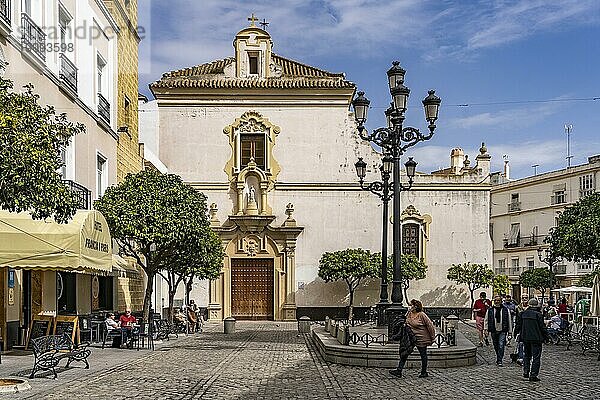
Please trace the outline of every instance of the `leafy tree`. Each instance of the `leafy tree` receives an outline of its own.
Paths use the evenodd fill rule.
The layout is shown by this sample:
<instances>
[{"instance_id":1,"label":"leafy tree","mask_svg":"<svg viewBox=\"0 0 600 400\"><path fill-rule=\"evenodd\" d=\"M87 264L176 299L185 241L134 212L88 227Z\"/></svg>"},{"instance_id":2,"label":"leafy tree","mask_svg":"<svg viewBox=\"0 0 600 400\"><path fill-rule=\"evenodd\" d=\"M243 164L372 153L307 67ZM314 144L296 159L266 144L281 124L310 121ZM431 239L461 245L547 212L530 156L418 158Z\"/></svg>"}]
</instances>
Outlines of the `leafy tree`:
<instances>
[{"instance_id":1,"label":"leafy tree","mask_svg":"<svg viewBox=\"0 0 600 400\"><path fill-rule=\"evenodd\" d=\"M580 286L589 287L593 287L595 277L599 275L600 275L600 270L596 270L583 276L579 279L578 285Z\"/></svg>"},{"instance_id":2,"label":"leafy tree","mask_svg":"<svg viewBox=\"0 0 600 400\"><path fill-rule=\"evenodd\" d=\"M462 264L453 264L448 270L447 279L455 282L458 284L466 284L470 292L471 304L472 309L475 300L474 297L474 292L481 288L486 288L491 285L494 274L487 264L477 264L466 263Z\"/></svg>"},{"instance_id":3,"label":"leafy tree","mask_svg":"<svg viewBox=\"0 0 600 400\"><path fill-rule=\"evenodd\" d=\"M492 280L491 284L493 289L493 293L499 295L508 294L512 286L510 281L507 275L495 275Z\"/></svg>"},{"instance_id":4,"label":"leafy tree","mask_svg":"<svg viewBox=\"0 0 600 400\"><path fill-rule=\"evenodd\" d=\"M600 193L594 193L582 198L574 204L566 209L559 217L557 226L551 229L550 234L545 241L550 244L552 250L558 257L562 257L570 261L586 261L590 259L600 259Z\"/></svg>"},{"instance_id":5,"label":"leafy tree","mask_svg":"<svg viewBox=\"0 0 600 400\"><path fill-rule=\"evenodd\" d=\"M354 292L363 278L378 277L380 273L380 265L377 254L373 254L368 250L359 249L349 249L333 252L327 252L322 255L319 262L319 277L328 282L340 280L344 280L348 286L349 294L349 312L348 319L353 320L353 306Z\"/></svg>"},{"instance_id":6,"label":"leafy tree","mask_svg":"<svg viewBox=\"0 0 600 400\"><path fill-rule=\"evenodd\" d=\"M179 176L168 174L164 175L152 170L145 170L134 174L128 174L123 182L108 189L101 199L96 204L96 208L103 213L107 220L112 236L118 243L122 254L133 257L145 272L148 279L145 293L143 311L145 320L148 316L155 275L169 263L188 265L197 265L197 263L186 264L192 256L185 256L185 246L191 246L191 250L196 250L198 245L193 240L200 240L209 227L207 215L206 197L189 186L183 183Z\"/></svg>"},{"instance_id":7,"label":"leafy tree","mask_svg":"<svg viewBox=\"0 0 600 400\"><path fill-rule=\"evenodd\" d=\"M420 280L425 279L427 271L427 266L423 260L412 254L401 254L401 268L403 281L402 282L402 287L404 298L408 301L407 291L410 286L410 281ZM393 255L388 258L387 279L389 283L393 283ZM378 262L381 266L381 254L377 252ZM379 272L378 278L382 275L380 270Z\"/></svg>"},{"instance_id":8,"label":"leafy tree","mask_svg":"<svg viewBox=\"0 0 600 400\"><path fill-rule=\"evenodd\" d=\"M13 85L11 81L0 78L0 208L13 212L30 211L34 219L42 219L53 216L57 222L67 222L75 213L78 207L78 199L75 193L63 183L60 175L57 171L64 165L60 157L60 151L68 146L69 142L74 135L84 132L85 128L82 124L70 122L64 113L57 115L55 109L50 106L43 107L38 104L39 96L33 92L33 85L27 85L23 93L12 92Z\"/></svg>"},{"instance_id":9,"label":"leafy tree","mask_svg":"<svg viewBox=\"0 0 600 400\"><path fill-rule=\"evenodd\" d=\"M221 241L217 234L207 227L202 231L194 232L177 243L174 247L170 257L166 257L161 260L161 269L157 272L167 281L168 287L168 317L172 322L174 298L180 283L185 282L186 292L186 302L189 302L189 293L194 278L202 279L216 279L221 271L224 253Z\"/></svg>"},{"instance_id":10,"label":"leafy tree","mask_svg":"<svg viewBox=\"0 0 600 400\"><path fill-rule=\"evenodd\" d=\"M546 268L534 268L526 270L521 274L520 279L520 284L524 287L533 288L541 292L542 301L543 301L546 290L553 287L556 281L555 276L553 272Z\"/></svg>"}]
</instances>

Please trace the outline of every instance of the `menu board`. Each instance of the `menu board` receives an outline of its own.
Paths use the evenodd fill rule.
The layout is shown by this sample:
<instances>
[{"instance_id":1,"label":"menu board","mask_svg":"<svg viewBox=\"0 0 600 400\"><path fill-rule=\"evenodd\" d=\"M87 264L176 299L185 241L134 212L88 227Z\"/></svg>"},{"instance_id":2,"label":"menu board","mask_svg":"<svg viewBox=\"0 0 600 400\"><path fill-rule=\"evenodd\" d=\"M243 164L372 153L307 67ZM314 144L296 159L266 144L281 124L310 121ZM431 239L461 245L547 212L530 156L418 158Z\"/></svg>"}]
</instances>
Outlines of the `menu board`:
<instances>
[{"instance_id":1,"label":"menu board","mask_svg":"<svg viewBox=\"0 0 600 400\"><path fill-rule=\"evenodd\" d=\"M29 330L26 343L26 349L29 349L30 340L44 336L50 335L50 330L52 326L53 317L49 316L35 316L30 323Z\"/></svg>"},{"instance_id":2,"label":"menu board","mask_svg":"<svg viewBox=\"0 0 600 400\"><path fill-rule=\"evenodd\" d=\"M65 333L70 336L73 343L77 343L76 340L76 335L78 332L78 316L57 316L55 318L53 335L61 335Z\"/></svg>"}]
</instances>

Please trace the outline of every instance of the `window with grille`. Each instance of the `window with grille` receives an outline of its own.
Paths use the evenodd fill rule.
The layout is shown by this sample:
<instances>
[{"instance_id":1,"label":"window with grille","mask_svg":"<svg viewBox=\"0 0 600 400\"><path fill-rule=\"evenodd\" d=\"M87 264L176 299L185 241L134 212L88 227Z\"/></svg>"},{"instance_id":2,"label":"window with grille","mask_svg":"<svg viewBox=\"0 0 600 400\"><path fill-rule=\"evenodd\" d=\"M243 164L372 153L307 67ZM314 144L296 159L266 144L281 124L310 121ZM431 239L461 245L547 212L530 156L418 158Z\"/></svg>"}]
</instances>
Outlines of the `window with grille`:
<instances>
[{"instance_id":1,"label":"window with grille","mask_svg":"<svg viewBox=\"0 0 600 400\"><path fill-rule=\"evenodd\" d=\"M402 250L403 254L412 254L420 258L419 238L420 240L420 225L413 223L407 223L402 226Z\"/></svg>"},{"instance_id":2,"label":"window with grille","mask_svg":"<svg viewBox=\"0 0 600 400\"><path fill-rule=\"evenodd\" d=\"M580 191L580 197L584 197L594 193L594 178L593 174L587 174L589 175L584 175L579 177Z\"/></svg>"},{"instance_id":3,"label":"window with grille","mask_svg":"<svg viewBox=\"0 0 600 400\"><path fill-rule=\"evenodd\" d=\"M240 139L241 145L241 169L245 168L249 163L252 158L256 164L258 168L265 169L265 135L262 133L257 133L255 134L243 134Z\"/></svg>"}]
</instances>

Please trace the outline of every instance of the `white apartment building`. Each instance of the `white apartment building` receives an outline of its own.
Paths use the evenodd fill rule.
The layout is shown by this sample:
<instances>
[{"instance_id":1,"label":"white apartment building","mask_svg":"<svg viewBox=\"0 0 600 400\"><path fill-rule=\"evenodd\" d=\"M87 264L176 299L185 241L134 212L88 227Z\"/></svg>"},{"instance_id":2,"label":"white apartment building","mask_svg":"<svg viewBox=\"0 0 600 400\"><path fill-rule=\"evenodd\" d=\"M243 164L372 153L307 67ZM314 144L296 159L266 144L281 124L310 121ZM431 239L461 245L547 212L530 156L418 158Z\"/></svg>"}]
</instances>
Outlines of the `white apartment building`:
<instances>
[{"instance_id":1,"label":"white apartment building","mask_svg":"<svg viewBox=\"0 0 600 400\"><path fill-rule=\"evenodd\" d=\"M117 55L117 37L118 27L101 0L0 0L0 76L13 82L15 92L21 91L25 85L32 84L42 106L49 105L54 107L57 115L65 113L70 121L83 124L86 128L85 132L74 137L69 146L61 152L66 165L60 172L65 182L81 196L80 209L91 209L93 201L99 198L109 186L116 183L118 133L116 127ZM106 269L89 270L85 273L74 273L70 263L42 270L33 268L6 268L12 265L1 265L0 278L0 289L0 326L5 348L24 343L30 321L40 313L89 314L92 310L114 309L116 288L111 276L106 276ZM91 211L95 231L102 231L102 217ZM11 241L6 240L0 244L5 252L10 252ZM110 236L105 228L105 241L110 242Z\"/></svg>"},{"instance_id":2,"label":"white apartment building","mask_svg":"<svg viewBox=\"0 0 600 400\"><path fill-rule=\"evenodd\" d=\"M520 296L521 289L518 283L520 274L528 268L549 267L538 258L538 248L548 248L544 241L550 230L555 225L561 212L581 198L597 191L600 178L600 156L589 157L588 163L572 167L512 181L507 178L507 171L497 179L491 179L494 184L491 193L491 229L493 241L493 256L495 273L508 275L513 285L513 296ZM562 260L553 267L558 279L558 285L564 287L576 284L580 277L592 271L594 267L594 262L583 262L575 263Z\"/></svg>"},{"instance_id":3,"label":"white apartment building","mask_svg":"<svg viewBox=\"0 0 600 400\"><path fill-rule=\"evenodd\" d=\"M70 121L84 123L87 132L75 137L64 153L65 166L61 172L64 178L82 197L82 208L91 208L92 201L100 197L106 188L116 182L116 160L118 135L116 128L116 107L117 59L116 55L118 27L101 0L0 0L0 72L4 78L12 80L17 91L30 82L34 87L34 92L40 95L40 104L54 106L59 114L65 112Z\"/></svg>"}]
</instances>

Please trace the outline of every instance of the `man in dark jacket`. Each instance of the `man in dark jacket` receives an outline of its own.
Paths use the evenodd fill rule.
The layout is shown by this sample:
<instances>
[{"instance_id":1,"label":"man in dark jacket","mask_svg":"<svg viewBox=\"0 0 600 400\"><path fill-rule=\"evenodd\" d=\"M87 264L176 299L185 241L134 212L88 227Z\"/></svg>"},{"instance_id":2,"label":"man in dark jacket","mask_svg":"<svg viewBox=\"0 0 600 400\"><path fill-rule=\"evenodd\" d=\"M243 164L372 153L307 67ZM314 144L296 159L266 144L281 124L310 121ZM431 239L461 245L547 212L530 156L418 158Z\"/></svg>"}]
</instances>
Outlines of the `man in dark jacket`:
<instances>
[{"instance_id":1,"label":"man in dark jacket","mask_svg":"<svg viewBox=\"0 0 600 400\"><path fill-rule=\"evenodd\" d=\"M394 335L390 338L394 341L398 341L399 345L399 355L400 357L397 369L390 370L389 373L394 376L398 377L402 377L402 371L409 356L413 351L416 343L416 338L411 328L406 323L406 317L402 315L395 320Z\"/></svg>"},{"instance_id":2,"label":"man in dark jacket","mask_svg":"<svg viewBox=\"0 0 600 400\"><path fill-rule=\"evenodd\" d=\"M521 335L521 339L524 344L523 376L533 382L539 381L538 377L541 361L542 344L548 337L543 317L540 311L538 299L533 298L528 301L529 307L517 316L517 320L515 330L516 333Z\"/></svg>"},{"instance_id":3,"label":"man in dark jacket","mask_svg":"<svg viewBox=\"0 0 600 400\"><path fill-rule=\"evenodd\" d=\"M497 357L496 364L501 367L503 363L504 352L506 344L506 339L509 332L512 332L512 321L509 310L503 304L501 296L496 296L494 299L493 306L487 310L485 318L485 329L484 334L487 336L488 331L491 335L494 348Z\"/></svg>"}]
</instances>

